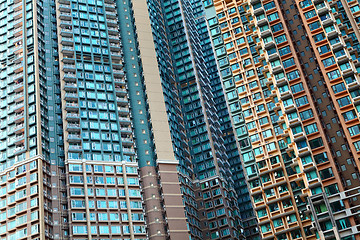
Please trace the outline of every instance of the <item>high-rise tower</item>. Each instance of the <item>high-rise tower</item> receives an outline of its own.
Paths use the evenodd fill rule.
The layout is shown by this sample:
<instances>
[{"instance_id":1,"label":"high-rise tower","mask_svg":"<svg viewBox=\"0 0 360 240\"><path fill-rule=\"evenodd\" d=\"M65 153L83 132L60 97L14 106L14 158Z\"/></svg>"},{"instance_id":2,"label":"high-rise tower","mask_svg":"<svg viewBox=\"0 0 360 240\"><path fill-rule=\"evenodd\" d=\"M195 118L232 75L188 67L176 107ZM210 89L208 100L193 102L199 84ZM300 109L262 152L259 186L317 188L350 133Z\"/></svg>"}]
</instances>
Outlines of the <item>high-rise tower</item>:
<instances>
[{"instance_id":1,"label":"high-rise tower","mask_svg":"<svg viewBox=\"0 0 360 240\"><path fill-rule=\"evenodd\" d=\"M359 116L358 112L359 82L359 41L359 29L358 25L359 3L355 1L267 1L205 0L206 15L214 46L223 84L240 148L247 178L261 233L263 239L359 239L358 217L355 213L358 205L359 165Z\"/></svg>"},{"instance_id":2,"label":"high-rise tower","mask_svg":"<svg viewBox=\"0 0 360 240\"><path fill-rule=\"evenodd\" d=\"M91 0L87 1L53 0L25 1L0 1L1 21L0 79L1 83L1 181L0 232L1 238L12 239L164 239L185 239L189 237L177 172L178 162L174 156L159 73L157 67L146 2L137 1L135 8L130 1ZM139 29L136 31L135 20Z\"/></svg>"}]
</instances>

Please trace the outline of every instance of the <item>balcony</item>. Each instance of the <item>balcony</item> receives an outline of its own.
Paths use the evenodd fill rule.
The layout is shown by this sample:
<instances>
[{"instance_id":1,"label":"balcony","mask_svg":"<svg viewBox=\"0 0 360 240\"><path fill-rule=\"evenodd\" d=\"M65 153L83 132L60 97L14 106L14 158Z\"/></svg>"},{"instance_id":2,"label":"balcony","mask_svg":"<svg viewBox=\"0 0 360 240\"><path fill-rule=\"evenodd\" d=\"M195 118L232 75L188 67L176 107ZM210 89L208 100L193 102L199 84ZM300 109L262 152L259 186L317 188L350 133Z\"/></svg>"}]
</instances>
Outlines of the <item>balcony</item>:
<instances>
[{"instance_id":1,"label":"balcony","mask_svg":"<svg viewBox=\"0 0 360 240\"><path fill-rule=\"evenodd\" d=\"M22 18L19 19L13 22L14 29L15 28L17 28L22 26L23 25L23 21Z\"/></svg>"},{"instance_id":2,"label":"balcony","mask_svg":"<svg viewBox=\"0 0 360 240\"><path fill-rule=\"evenodd\" d=\"M104 7L105 5L105 10L115 10L115 5L113 4L106 4L105 2Z\"/></svg>"},{"instance_id":3,"label":"balcony","mask_svg":"<svg viewBox=\"0 0 360 240\"><path fill-rule=\"evenodd\" d=\"M82 150L82 146L78 145L69 145L68 150L68 151L75 152L81 152Z\"/></svg>"},{"instance_id":4,"label":"balcony","mask_svg":"<svg viewBox=\"0 0 360 240\"><path fill-rule=\"evenodd\" d=\"M112 43L110 43L110 49L114 51L120 51L121 49L120 44Z\"/></svg>"},{"instance_id":5,"label":"balcony","mask_svg":"<svg viewBox=\"0 0 360 240\"><path fill-rule=\"evenodd\" d=\"M120 128L120 131L123 132L128 133L132 133L132 129L130 128Z\"/></svg>"},{"instance_id":6,"label":"balcony","mask_svg":"<svg viewBox=\"0 0 360 240\"><path fill-rule=\"evenodd\" d=\"M25 136L24 134L20 134L20 135L15 136L14 141L15 145L21 145L23 144L25 140Z\"/></svg>"},{"instance_id":7,"label":"balcony","mask_svg":"<svg viewBox=\"0 0 360 240\"><path fill-rule=\"evenodd\" d=\"M308 180L309 187L311 185L313 185L319 183L319 178L315 178Z\"/></svg>"},{"instance_id":8,"label":"balcony","mask_svg":"<svg viewBox=\"0 0 360 240\"><path fill-rule=\"evenodd\" d=\"M317 12L318 10L318 15L321 15L326 13L330 11L329 6L326 5L328 4L323 3L321 5L320 3L317 7L316 5Z\"/></svg>"},{"instance_id":9,"label":"balcony","mask_svg":"<svg viewBox=\"0 0 360 240\"><path fill-rule=\"evenodd\" d=\"M332 45L331 46L333 50L334 51L338 50L347 46L340 40L340 41Z\"/></svg>"},{"instance_id":10,"label":"balcony","mask_svg":"<svg viewBox=\"0 0 360 240\"><path fill-rule=\"evenodd\" d=\"M66 116L66 120L71 121L79 121L80 119L80 115L77 113L67 113Z\"/></svg>"},{"instance_id":11,"label":"balcony","mask_svg":"<svg viewBox=\"0 0 360 240\"><path fill-rule=\"evenodd\" d=\"M20 103L16 103L13 109L14 112L17 113L24 111L24 102L18 102Z\"/></svg>"},{"instance_id":12,"label":"balcony","mask_svg":"<svg viewBox=\"0 0 360 240\"><path fill-rule=\"evenodd\" d=\"M338 35L339 34L341 33L339 31L336 26L335 28L327 33L328 38L332 38Z\"/></svg>"},{"instance_id":13,"label":"balcony","mask_svg":"<svg viewBox=\"0 0 360 240\"><path fill-rule=\"evenodd\" d=\"M73 47L67 46L62 46L61 51L62 53L66 55L70 54L73 55L75 50L74 49Z\"/></svg>"},{"instance_id":14,"label":"balcony","mask_svg":"<svg viewBox=\"0 0 360 240\"><path fill-rule=\"evenodd\" d=\"M62 20L71 20L71 16L72 17L70 13L60 12L59 18Z\"/></svg>"},{"instance_id":15,"label":"balcony","mask_svg":"<svg viewBox=\"0 0 360 240\"><path fill-rule=\"evenodd\" d=\"M81 142L81 135L79 134L68 134L67 141L70 142Z\"/></svg>"},{"instance_id":16,"label":"balcony","mask_svg":"<svg viewBox=\"0 0 360 240\"><path fill-rule=\"evenodd\" d=\"M131 123L131 122L130 118L126 117L127 118L123 117L119 117L119 122L122 123Z\"/></svg>"},{"instance_id":17,"label":"balcony","mask_svg":"<svg viewBox=\"0 0 360 240\"><path fill-rule=\"evenodd\" d=\"M128 104L128 99L126 98L117 97L116 100L117 100L117 104L121 106L127 106Z\"/></svg>"},{"instance_id":18,"label":"balcony","mask_svg":"<svg viewBox=\"0 0 360 240\"><path fill-rule=\"evenodd\" d=\"M329 17L323 20L322 21L323 26L325 27L330 25L334 23L336 21L331 17L329 15Z\"/></svg>"},{"instance_id":19,"label":"balcony","mask_svg":"<svg viewBox=\"0 0 360 240\"><path fill-rule=\"evenodd\" d=\"M277 79L276 82L277 87L279 87L285 85L287 82L286 78L284 76L283 78Z\"/></svg>"},{"instance_id":20,"label":"balcony","mask_svg":"<svg viewBox=\"0 0 360 240\"><path fill-rule=\"evenodd\" d=\"M107 20L107 25L110 27L114 27L118 26L118 24L116 20Z\"/></svg>"},{"instance_id":21,"label":"balcony","mask_svg":"<svg viewBox=\"0 0 360 240\"><path fill-rule=\"evenodd\" d=\"M113 61L112 64L113 70L118 71L122 71L123 67L123 64L121 62L117 62ZM123 74L125 74L124 72Z\"/></svg>"},{"instance_id":22,"label":"balcony","mask_svg":"<svg viewBox=\"0 0 360 240\"><path fill-rule=\"evenodd\" d=\"M14 122L16 123L20 123L24 122L24 112L19 113L15 114L14 118Z\"/></svg>"},{"instance_id":23,"label":"balcony","mask_svg":"<svg viewBox=\"0 0 360 240\"><path fill-rule=\"evenodd\" d=\"M59 10L62 12L71 12L71 9L69 5L61 4L59 6Z\"/></svg>"},{"instance_id":24,"label":"balcony","mask_svg":"<svg viewBox=\"0 0 360 240\"><path fill-rule=\"evenodd\" d=\"M76 93L65 93L65 100L78 100L78 94Z\"/></svg>"},{"instance_id":25,"label":"balcony","mask_svg":"<svg viewBox=\"0 0 360 240\"><path fill-rule=\"evenodd\" d=\"M271 29L267 29L265 30L260 33L262 38L264 38L270 35L271 35Z\"/></svg>"},{"instance_id":26,"label":"balcony","mask_svg":"<svg viewBox=\"0 0 360 240\"><path fill-rule=\"evenodd\" d=\"M23 30L22 32L23 28L21 27L17 27L19 28L15 28L13 34L14 37L18 37L23 35Z\"/></svg>"},{"instance_id":27,"label":"balcony","mask_svg":"<svg viewBox=\"0 0 360 240\"><path fill-rule=\"evenodd\" d=\"M125 146L132 146L133 144L133 140L130 138L121 138L122 145Z\"/></svg>"},{"instance_id":28,"label":"balcony","mask_svg":"<svg viewBox=\"0 0 360 240\"><path fill-rule=\"evenodd\" d=\"M75 74L68 72L69 73L65 73L64 76L64 80L75 81L76 81L76 74Z\"/></svg>"},{"instance_id":29,"label":"balcony","mask_svg":"<svg viewBox=\"0 0 360 240\"><path fill-rule=\"evenodd\" d=\"M22 62L18 64L16 64L13 68L15 73L19 73L23 71L23 62Z\"/></svg>"},{"instance_id":30,"label":"balcony","mask_svg":"<svg viewBox=\"0 0 360 240\"><path fill-rule=\"evenodd\" d=\"M13 5L12 9L15 11L19 11L22 10L22 2L20 2L18 3L14 5Z\"/></svg>"},{"instance_id":31,"label":"balcony","mask_svg":"<svg viewBox=\"0 0 360 240\"><path fill-rule=\"evenodd\" d=\"M341 64L350 60L350 57L346 51L344 55L340 55L336 57L337 63L340 64Z\"/></svg>"},{"instance_id":32,"label":"balcony","mask_svg":"<svg viewBox=\"0 0 360 240\"><path fill-rule=\"evenodd\" d=\"M118 28L112 27L108 27L108 32L110 33L117 34L118 32Z\"/></svg>"},{"instance_id":33,"label":"balcony","mask_svg":"<svg viewBox=\"0 0 360 240\"><path fill-rule=\"evenodd\" d=\"M261 14L264 13L264 7L262 6L256 9L254 9L254 15L256 16Z\"/></svg>"},{"instance_id":34,"label":"balcony","mask_svg":"<svg viewBox=\"0 0 360 240\"><path fill-rule=\"evenodd\" d=\"M305 137L305 136L304 132L300 132L293 135L295 141L297 141L301 139L304 139Z\"/></svg>"},{"instance_id":35,"label":"balcony","mask_svg":"<svg viewBox=\"0 0 360 240\"><path fill-rule=\"evenodd\" d=\"M113 35L110 34L108 37L109 38L109 42L114 43L120 43L120 40L118 36L115 35L117 34Z\"/></svg>"},{"instance_id":36,"label":"balcony","mask_svg":"<svg viewBox=\"0 0 360 240\"><path fill-rule=\"evenodd\" d=\"M125 148L124 146L123 151L123 153L126 154L132 154L130 155L135 154L135 150L131 148Z\"/></svg>"},{"instance_id":37,"label":"balcony","mask_svg":"<svg viewBox=\"0 0 360 240\"><path fill-rule=\"evenodd\" d=\"M15 134L19 134L23 132L24 132L24 126L26 126L22 123L20 124L15 125L14 130Z\"/></svg>"},{"instance_id":38,"label":"balcony","mask_svg":"<svg viewBox=\"0 0 360 240\"><path fill-rule=\"evenodd\" d=\"M63 89L66 91L72 91L77 90L77 84L73 83L71 83L67 82L67 84L66 82Z\"/></svg>"},{"instance_id":39,"label":"balcony","mask_svg":"<svg viewBox=\"0 0 360 240\"><path fill-rule=\"evenodd\" d=\"M71 21L63 20L61 21L60 22L60 27L66 29L73 27L72 26L72 22Z\"/></svg>"},{"instance_id":40,"label":"balcony","mask_svg":"<svg viewBox=\"0 0 360 240\"><path fill-rule=\"evenodd\" d=\"M69 29L61 28L60 33L61 36L66 37L72 37L73 33L72 29Z\"/></svg>"},{"instance_id":41,"label":"balcony","mask_svg":"<svg viewBox=\"0 0 360 240\"><path fill-rule=\"evenodd\" d=\"M285 111L286 113L291 112L296 109L295 105L294 104L290 104L290 105L285 106Z\"/></svg>"},{"instance_id":42,"label":"balcony","mask_svg":"<svg viewBox=\"0 0 360 240\"><path fill-rule=\"evenodd\" d=\"M24 86L23 82L21 82L16 84L15 83L13 90L15 91L13 92L19 93L17 92L22 92L24 88Z\"/></svg>"},{"instance_id":43,"label":"balcony","mask_svg":"<svg viewBox=\"0 0 360 240\"><path fill-rule=\"evenodd\" d=\"M267 48L267 50L273 47L274 45L275 47L275 42L273 39L272 41L264 42L264 46L266 50Z\"/></svg>"},{"instance_id":44,"label":"balcony","mask_svg":"<svg viewBox=\"0 0 360 240\"><path fill-rule=\"evenodd\" d=\"M15 102L17 103L24 100L24 93L22 92L15 94L14 99Z\"/></svg>"},{"instance_id":45,"label":"balcony","mask_svg":"<svg viewBox=\"0 0 360 240\"><path fill-rule=\"evenodd\" d=\"M114 12L112 12L106 11L106 17L109 19L116 19L117 17L116 13Z\"/></svg>"},{"instance_id":46,"label":"balcony","mask_svg":"<svg viewBox=\"0 0 360 240\"><path fill-rule=\"evenodd\" d=\"M308 146L298 149L299 154L299 158L300 157L304 156L310 153L310 150Z\"/></svg>"},{"instance_id":47,"label":"balcony","mask_svg":"<svg viewBox=\"0 0 360 240\"><path fill-rule=\"evenodd\" d=\"M68 72L75 72L76 68L75 70L75 65L65 64L63 66L63 71Z\"/></svg>"},{"instance_id":48,"label":"balcony","mask_svg":"<svg viewBox=\"0 0 360 240\"><path fill-rule=\"evenodd\" d=\"M117 70L113 69L113 72L114 76L123 77L124 75L124 71L120 70Z\"/></svg>"},{"instance_id":49,"label":"balcony","mask_svg":"<svg viewBox=\"0 0 360 240\"><path fill-rule=\"evenodd\" d=\"M62 37L61 40L61 44L65 45L69 45L72 46L74 41L73 38L69 37Z\"/></svg>"},{"instance_id":50,"label":"balcony","mask_svg":"<svg viewBox=\"0 0 360 240\"><path fill-rule=\"evenodd\" d=\"M74 110L78 111L79 109L79 105L76 103L67 103L65 104L65 108L68 112L69 110L72 111L70 110L74 111Z\"/></svg>"},{"instance_id":51,"label":"balcony","mask_svg":"<svg viewBox=\"0 0 360 240\"><path fill-rule=\"evenodd\" d=\"M351 64L350 68L342 69L341 70L343 77L347 77L348 76L354 74L355 70L354 70L352 65Z\"/></svg>"},{"instance_id":52,"label":"balcony","mask_svg":"<svg viewBox=\"0 0 360 240\"><path fill-rule=\"evenodd\" d=\"M18 154L25 151L25 146L18 146L20 147L16 147L14 150L14 154Z\"/></svg>"},{"instance_id":53,"label":"balcony","mask_svg":"<svg viewBox=\"0 0 360 240\"><path fill-rule=\"evenodd\" d=\"M125 112L126 116L129 112L129 109L127 108L122 107L118 107L118 111L120 115L121 113L123 115Z\"/></svg>"},{"instance_id":54,"label":"balcony","mask_svg":"<svg viewBox=\"0 0 360 240\"><path fill-rule=\"evenodd\" d=\"M279 65L272 67L272 71L274 75L275 74L279 72L283 71L283 67L280 63Z\"/></svg>"},{"instance_id":55,"label":"balcony","mask_svg":"<svg viewBox=\"0 0 360 240\"><path fill-rule=\"evenodd\" d=\"M122 97L126 96L127 94L127 90L123 88L115 88L116 95Z\"/></svg>"},{"instance_id":56,"label":"balcony","mask_svg":"<svg viewBox=\"0 0 360 240\"><path fill-rule=\"evenodd\" d=\"M281 100L287 99L288 98L292 96L291 92L289 91L291 90L287 90L287 91L280 92L280 96Z\"/></svg>"},{"instance_id":57,"label":"balcony","mask_svg":"<svg viewBox=\"0 0 360 240\"><path fill-rule=\"evenodd\" d=\"M117 51L113 52L115 51L110 51L110 52L112 59L121 60L122 56L122 55L121 51Z\"/></svg>"},{"instance_id":58,"label":"balcony","mask_svg":"<svg viewBox=\"0 0 360 240\"><path fill-rule=\"evenodd\" d=\"M114 81L115 84L124 85L126 84L125 80L119 78L115 78Z\"/></svg>"},{"instance_id":59,"label":"balcony","mask_svg":"<svg viewBox=\"0 0 360 240\"><path fill-rule=\"evenodd\" d=\"M67 131L80 131L81 127L80 124L76 123L68 123L67 126Z\"/></svg>"},{"instance_id":60,"label":"balcony","mask_svg":"<svg viewBox=\"0 0 360 240\"><path fill-rule=\"evenodd\" d=\"M266 24L267 22L268 24L268 21L266 17L264 18L263 18L259 20L257 20L257 26L262 26Z\"/></svg>"}]
</instances>

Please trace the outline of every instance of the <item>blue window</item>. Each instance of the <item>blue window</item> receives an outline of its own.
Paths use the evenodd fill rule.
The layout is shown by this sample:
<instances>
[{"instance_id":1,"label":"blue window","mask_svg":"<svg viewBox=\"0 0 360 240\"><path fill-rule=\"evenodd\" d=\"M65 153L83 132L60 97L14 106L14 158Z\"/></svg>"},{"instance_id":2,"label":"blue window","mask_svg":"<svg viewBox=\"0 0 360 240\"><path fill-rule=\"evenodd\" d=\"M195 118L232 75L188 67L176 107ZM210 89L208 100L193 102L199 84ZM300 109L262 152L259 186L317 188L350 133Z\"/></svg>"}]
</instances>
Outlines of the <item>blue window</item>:
<instances>
[{"instance_id":1,"label":"blue window","mask_svg":"<svg viewBox=\"0 0 360 240\"><path fill-rule=\"evenodd\" d=\"M289 58L291 59L288 59L282 62L285 69L286 68L291 67L291 66L295 65L294 58Z\"/></svg>"},{"instance_id":2,"label":"blue window","mask_svg":"<svg viewBox=\"0 0 360 240\"><path fill-rule=\"evenodd\" d=\"M351 104L351 101L349 96L348 96L341 98L337 100L338 103L340 107L343 107L348 105Z\"/></svg>"}]
</instances>

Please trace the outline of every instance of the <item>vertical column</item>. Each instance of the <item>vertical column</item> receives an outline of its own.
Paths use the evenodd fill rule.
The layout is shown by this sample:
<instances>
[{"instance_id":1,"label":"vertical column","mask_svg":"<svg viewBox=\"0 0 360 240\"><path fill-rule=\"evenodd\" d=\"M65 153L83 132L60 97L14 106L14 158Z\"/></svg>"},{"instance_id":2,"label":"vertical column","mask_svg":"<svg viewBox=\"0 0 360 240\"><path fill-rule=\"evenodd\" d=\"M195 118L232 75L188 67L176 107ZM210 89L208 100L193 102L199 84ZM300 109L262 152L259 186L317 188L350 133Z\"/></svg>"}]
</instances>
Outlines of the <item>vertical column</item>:
<instances>
[{"instance_id":1,"label":"vertical column","mask_svg":"<svg viewBox=\"0 0 360 240\"><path fill-rule=\"evenodd\" d=\"M147 95L150 116L152 124L153 135L157 158L157 173L150 170L151 174L158 174L162 186L161 190L165 213L167 221L167 231L171 239L188 239L189 237L184 211L185 211L181 196L180 185L178 178L176 167L178 163L174 156L166 112L159 71L158 69L154 44L152 34L148 10L146 1L142 0L133 1L134 18L137 29L138 39L140 54L142 61L143 72ZM155 190L145 185L145 190L153 190L156 199ZM146 212L151 211L151 206L147 206ZM145 176L144 171L140 170Z\"/></svg>"}]
</instances>

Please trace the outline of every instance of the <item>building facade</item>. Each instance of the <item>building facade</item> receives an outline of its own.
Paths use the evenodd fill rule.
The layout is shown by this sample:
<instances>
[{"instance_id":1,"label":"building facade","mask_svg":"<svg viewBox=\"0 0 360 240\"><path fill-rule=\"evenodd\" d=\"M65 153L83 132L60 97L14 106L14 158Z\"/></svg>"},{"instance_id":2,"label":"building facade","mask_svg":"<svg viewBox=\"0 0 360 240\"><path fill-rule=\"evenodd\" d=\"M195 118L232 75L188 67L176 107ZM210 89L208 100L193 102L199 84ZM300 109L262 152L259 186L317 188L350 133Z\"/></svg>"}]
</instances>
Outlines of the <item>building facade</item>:
<instances>
[{"instance_id":1,"label":"building facade","mask_svg":"<svg viewBox=\"0 0 360 240\"><path fill-rule=\"evenodd\" d=\"M135 18L140 29L150 29L146 2L139 2L134 13L131 2L117 1L76 1L61 0L57 1L0 1L1 21L1 89L2 102L1 157L1 213L0 234L2 239L182 239L189 238L177 171L178 162L174 157L159 74L155 70L157 66L151 32L135 31ZM151 64L140 64L139 56L143 61Z\"/></svg>"},{"instance_id":2,"label":"building facade","mask_svg":"<svg viewBox=\"0 0 360 240\"><path fill-rule=\"evenodd\" d=\"M358 62L359 34L358 25L359 3L355 1L268 1L204 0L204 5L224 88L241 151L244 166L261 233L262 239L359 239L359 222L356 213L359 178L358 127L359 118L357 107L359 72Z\"/></svg>"},{"instance_id":3,"label":"building facade","mask_svg":"<svg viewBox=\"0 0 360 240\"><path fill-rule=\"evenodd\" d=\"M205 20L201 1L144 1L78 0L8 1L0 1L1 21L0 77L1 85L1 152L0 239L7 239L240 239L244 238L239 203L248 203L240 208L249 212L249 199L235 141ZM236 183L233 178L234 170L243 183ZM221 121L226 122L226 126L221 126Z\"/></svg>"}]
</instances>

